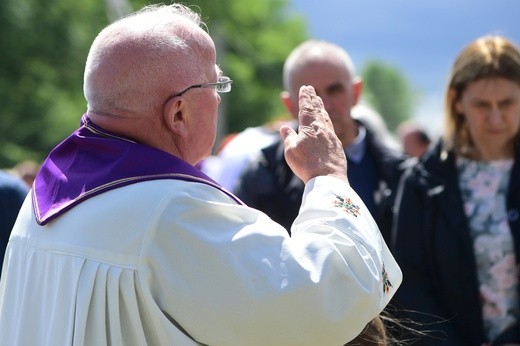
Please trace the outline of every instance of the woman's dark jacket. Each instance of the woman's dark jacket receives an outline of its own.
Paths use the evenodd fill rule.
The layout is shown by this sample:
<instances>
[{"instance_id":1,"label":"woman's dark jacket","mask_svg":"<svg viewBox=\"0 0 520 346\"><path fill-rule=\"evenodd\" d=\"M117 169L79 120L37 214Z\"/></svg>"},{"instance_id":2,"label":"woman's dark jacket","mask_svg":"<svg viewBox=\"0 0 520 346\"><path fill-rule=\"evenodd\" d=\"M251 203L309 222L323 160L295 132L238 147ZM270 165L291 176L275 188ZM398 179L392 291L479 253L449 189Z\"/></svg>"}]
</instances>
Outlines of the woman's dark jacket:
<instances>
[{"instance_id":1,"label":"woman's dark jacket","mask_svg":"<svg viewBox=\"0 0 520 346\"><path fill-rule=\"evenodd\" d=\"M428 337L422 339L416 345L472 345L479 346L488 341L484 332L475 258L467 219L464 212L459 186L454 154L443 150L442 143L438 143L414 166L403 174L396 198L396 214L392 232L391 249L403 272L403 283L397 292L393 303L398 310L403 309L418 311L418 313L405 313L401 311L398 316L411 319L423 325L415 329L431 330ZM517 144L515 161L511 173L506 204L509 224L515 244L517 269L520 261L520 149ZM492 345L520 342L520 327L518 323L500 336Z\"/></svg>"}]
</instances>

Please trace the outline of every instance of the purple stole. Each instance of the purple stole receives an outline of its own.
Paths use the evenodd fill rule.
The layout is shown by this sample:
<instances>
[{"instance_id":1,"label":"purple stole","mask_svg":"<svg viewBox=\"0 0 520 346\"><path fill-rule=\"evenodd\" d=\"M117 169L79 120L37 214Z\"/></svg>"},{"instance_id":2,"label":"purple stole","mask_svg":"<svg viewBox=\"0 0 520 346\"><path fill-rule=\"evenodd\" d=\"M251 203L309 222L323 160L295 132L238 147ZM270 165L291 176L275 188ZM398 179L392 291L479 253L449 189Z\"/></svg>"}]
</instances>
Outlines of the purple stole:
<instances>
[{"instance_id":1,"label":"purple stole","mask_svg":"<svg viewBox=\"0 0 520 346\"><path fill-rule=\"evenodd\" d=\"M162 179L176 179L206 184L220 190L237 203L243 203L195 167L177 157L155 148L150 147L102 129L93 124L86 114L82 118L81 127L52 150L42 165L33 185L32 194L34 211L38 224L43 225L69 210L86 199L116 188L144 181Z\"/></svg>"}]
</instances>

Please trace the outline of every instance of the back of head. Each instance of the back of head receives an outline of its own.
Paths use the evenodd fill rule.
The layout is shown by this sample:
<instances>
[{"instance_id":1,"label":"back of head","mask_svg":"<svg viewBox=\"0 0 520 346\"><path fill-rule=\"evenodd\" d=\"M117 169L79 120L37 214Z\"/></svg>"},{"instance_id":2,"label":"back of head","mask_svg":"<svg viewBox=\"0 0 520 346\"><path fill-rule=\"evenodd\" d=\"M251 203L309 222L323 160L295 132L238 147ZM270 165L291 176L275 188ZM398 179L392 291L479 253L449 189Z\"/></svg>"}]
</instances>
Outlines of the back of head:
<instances>
[{"instance_id":1,"label":"back of head","mask_svg":"<svg viewBox=\"0 0 520 346\"><path fill-rule=\"evenodd\" d=\"M345 68L348 72L351 78L355 78L355 69L352 60L346 51L341 47L328 41L310 39L304 42L294 48L285 61L283 69L283 81L285 90L289 91L293 96L295 92L297 97L300 85L293 85L293 78L301 69L311 65L316 62L331 61Z\"/></svg>"},{"instance_id":2,"label":"back of head","mask_svg":"<svg viewBox=\"0 0 520 346\"><path fill-rule=\"evenodd\" d=\"M196 44L191 27L200 27L201 23L199 15L183 5L174 4L167 6L163 5L149 6L117 21L108 26L98 34L91 47L87 58L84 75L84 94L88 104L89 112L111 116L136 116L153 110L161 106L160 102L172 90L171 85L179 80L179 85L191 75L196 75L197 59L198 54L193 54Z\"/></svg>"},{"instance_id":3,"label":"back of head","mask_svg":"<svg viewBox=\"0 0 520 346\"><path fill-rule=\"evenodd\" d=\"M420 157L424 153L430 144L432 140L425 127L412 119L410 119L400 123L397 128L396 132L403 148L404 153L408 155Z\"/></svg>"},{"instance_id":4,"label":"back of head","mask_svg":"<svg viewBox=\"0 0 520 346\"><path fill-rule=\"evenodd\" d=\"M458 151L463 147L469 145L471 140L464 126L464 119L456 110L455 104L460 98L468 85L479 80L487 78L504 78L520 85L520 50L518 46L506 38L501 36L484 36L474 41L465 47L458 55L453 65L445 97L444 136L447 148L452 148Z\"/></svg>"}]
</instances>

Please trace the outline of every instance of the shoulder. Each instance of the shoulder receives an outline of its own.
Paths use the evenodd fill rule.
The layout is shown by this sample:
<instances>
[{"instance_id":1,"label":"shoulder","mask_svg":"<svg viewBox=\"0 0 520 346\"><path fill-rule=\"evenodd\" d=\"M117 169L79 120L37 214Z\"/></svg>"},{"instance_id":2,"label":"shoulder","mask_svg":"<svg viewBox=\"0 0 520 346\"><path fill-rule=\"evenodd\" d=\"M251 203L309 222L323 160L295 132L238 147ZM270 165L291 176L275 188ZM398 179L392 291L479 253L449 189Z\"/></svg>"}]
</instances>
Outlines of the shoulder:
<instances>
[{"instance_id":1,"label":"shoulder","mask_svg":"<svg viewBox=\"0 0 520 346\"><path fill-rule=\"evenodd\" d=\"M284 151L284 144L281 138L271 144L261 149L261 156L265 163L271 165L275 165L280 162L285 162Z\"/></svg>"},{"instance_id":2,"label":"shoulder","mask_svg":"<svg viewBox=\"0 0 520 346\"><path fill-rule=\"evenodd\" d=\"M236 195L247 203L252 205L252 195L264 194L271 193L275 188L276 174L280 171L277 167L282 166L285 162L282 149L281 158L279 148L280 142L283 148L284 143L278 141L262 149L248 161L238 178L233 190Z\"/></svg>"},{"instance_id":3,"label":"shoulder","mask_svg":"<svg viewBox=\"0 0 520 346\"><path fill-rule=\"evenodd\" d=\"M412 158L408 159L401 165L404 169L404 179L412 180L423 185L440 185L451 174L455 174L454 156L453 152L444 149L442 141L439 140L436 144L429 149L420 159Z\"/></svg>"},{"instance_id":4,"label":"shoulder","mask_svg":"<svg viewBox=\"0 0 520 346\"><path fill-rule=\"evenodd\" d=\"M386 141L375 134L370 128L365 126L361 123L365 127L366 131L366 141L369 152L373 155L375 159L385 162L397 164L404 161L407 158L402 153L398 145L393 142Z\"/></svg>"},{"instance_id":5,"label":"shoulder","mask_svg":"<svg viewBox=\"0 0 520 346\"><path fill-rule=\"evenodd\" d=\"M157 179L140 182L122 187L109 192L120 194L121 198L135 201L137 199L143 202L143 205L155 206L169 200L177 200L181 199L188 202L191 199L198 200L210 203L217 202L232 204L238 204L230 194L222 189L214 182L202 180L168 179Z\"/></svg>"},{"instance_id":6,"label":"shoulder","mask_svg":"<svg viewBox=\"0 0 520 346\"><path fill-rule=\"evenodd\" d=\"M10 195L17 195L25 197L27 194L29 189L23 180L5 171L0 171L0 194L5 195L9 194Z\"/></svg>"},{"instance_id":7,"label":"shoulder","mask_svg":"<svg viewBox=\"0 0 520 346\"><path fill-rule=\"evenodd\" d=\"M284 154L284 146L283 141L278 140L273 143L263 148L256 153L247 164L242 176L255 176L269 174L274 173L277 167L286 165Z\"/></svg>"},{"instance_id":8,"label":"shoulder","mask_svg":"<svg viewBox=\"0 0 520 346\"><path fill-rule=\"evenodd\" d=\"M520 173L520 139L519 139L516 144L515 147L515 155L513 168L513 172L516 173ZM520 174L513 174L512 178L515 180L519 180L520 182Z\"/></svg>"}]
</instances>

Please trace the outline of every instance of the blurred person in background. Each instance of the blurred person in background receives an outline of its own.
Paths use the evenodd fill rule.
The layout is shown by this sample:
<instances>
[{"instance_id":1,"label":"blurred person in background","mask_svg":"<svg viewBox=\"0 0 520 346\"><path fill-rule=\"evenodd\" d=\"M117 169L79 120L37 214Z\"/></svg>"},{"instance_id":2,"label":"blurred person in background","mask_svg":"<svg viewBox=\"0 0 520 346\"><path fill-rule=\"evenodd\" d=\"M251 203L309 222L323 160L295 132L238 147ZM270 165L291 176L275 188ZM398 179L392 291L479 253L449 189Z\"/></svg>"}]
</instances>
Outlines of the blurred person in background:
<instances>
[{"instance_id":1,"label":"blurred person in background","mask_svg":"<svg viewBox=\"0 0 520 346\"><path fill-rule=\"evenodd\" d=\"M204 163L201 167L202 171L219 183L223 187L231 191L236 184L239 177L244 168L251 159L263 148L280 139L279 128L288 122L281 120L277 120L254 127L247 128L240 132L228 135L223 140L217 154L212 157L212 161Z\"/></svg>"},{"instance_id":2,"label":"blurred person in background","mask_svg":"<svg viewBox=\"0 0 520 346\"><path fill-rule=\"evenodd\" d=\"M420 158L427 150L431 142L431 138L425 129L421 125L416 122L412 120L408 120L398 125L396 132L401 143L403 152L408 156L413 157Z\"/></svg>"},{"instance_id":3,"label":"blurred person in background","mask_svg":"<svg viewBox=\"0 0 520 346\"><path fill-rule=\"evenodd\" d=\"M398 152L402 151L402 147L397 139L389 130L384 118L379 113L362 101L352 107L351 112L351 117L368 129L368 131L380 141L384 147L388 147L391 151Z\"/></svg>"},{"instance_id":4,"label":"blurred person in background","mask_svg":"<svg viewBox=\"0 0 520 346\"><path fill-rule=\"evenodd\" d=\"M40 164L32 160L25 160L16 164L12 169L12 173L18 176L26 183L28 187L31 187L38 172L40 167Z\"/></svg>"},{"instance_id":5,"label":"blurred person in background","mask_svg":"<svg viewBox=\"0 0 520 346\"><path fill-rule=\"evenodd\" d=\"M477 39L464 48L454 61L445 96L444 132L441 139L423 157L417 164L404 174L398 193L396 222L392 238L392 250L403 270L404 282L394 300L402 318L414 320L431 333L418 341L417 345L520 345L519 269L520 245L520 51L517 45L502 36L486 36Z\"/></svg>"},{"instance_id":6,"label":"blurred person in background","mask_svg":"<svg viewBox=\"0 0 520 346\"><path fill-rule=\"evenodd\" d=\"M299 111L298 102L298 90L303 85L312 85L323 100L325 108L330 116L336 133L345 151L348 163L348 177L351 186L360 196L376 220L384 237L388 239L390 234L394 191L400 175L400 167L403 157L396 149L388 146L363 123L363 116L357 114L357 120L352 117L352 110L361 97L362 81L356 74L351 58L344 49L332 43L318 40L308 40L295 48L285 61L283 75L284 91L281 96L282 101L289 113L296 119ZM298 213L305 185L289 168L284 156L283 141L279 140L273 144L263 149L242 173L238 183L233 190L236 195L249 206L260 209L291 232L291 226Z\"/></svg>"},{"instance_id":7,"label":"blurred person in background","mask_svg":"<svg viewBox=\"0 0 520 346\"><path fill-rule=\"evenodd\" d=\"M0 269L3 262L4 254L10 235L13 226L18 215L20 209L28 193L29 189L23 180L5 170L0 170Z\"/></svg>"}]
</instances>

